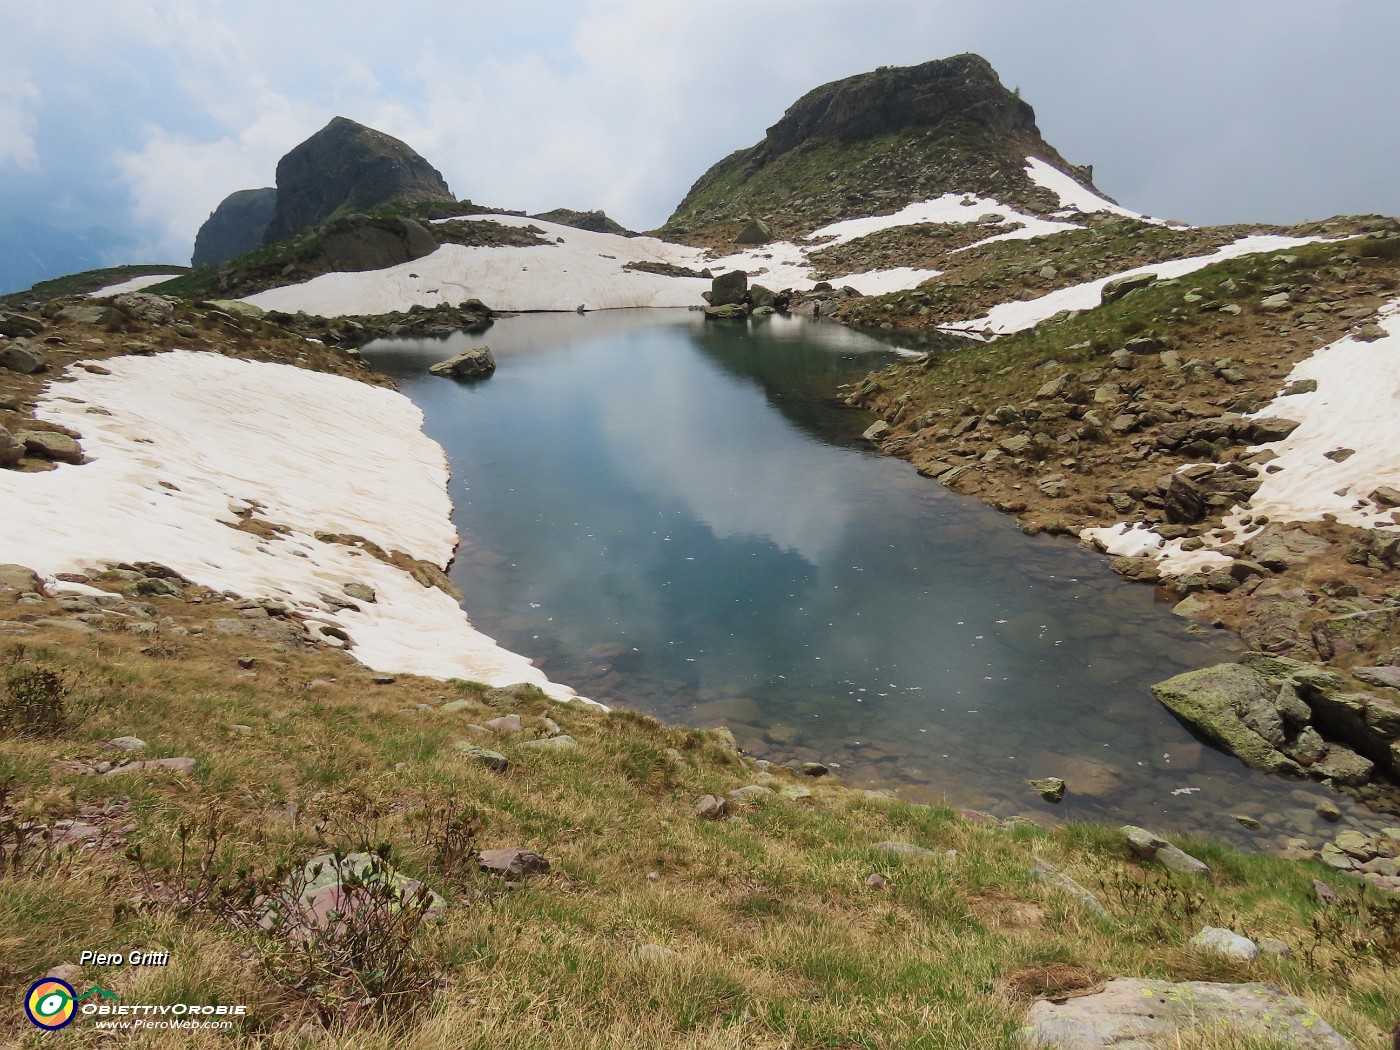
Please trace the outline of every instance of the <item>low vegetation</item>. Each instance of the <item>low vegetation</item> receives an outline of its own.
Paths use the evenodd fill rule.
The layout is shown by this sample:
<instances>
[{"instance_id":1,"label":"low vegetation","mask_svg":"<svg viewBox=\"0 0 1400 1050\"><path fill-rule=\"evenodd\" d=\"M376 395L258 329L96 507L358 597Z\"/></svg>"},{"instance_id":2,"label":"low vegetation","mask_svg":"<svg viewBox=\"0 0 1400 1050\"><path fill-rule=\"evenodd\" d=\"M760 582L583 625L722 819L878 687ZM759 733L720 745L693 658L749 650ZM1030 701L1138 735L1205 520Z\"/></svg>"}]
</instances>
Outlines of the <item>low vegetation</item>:
<instances>
[{"instance_id":1,"label":"low vegetation","mask_svg":"<svg viewBox=\"0 0 1400 1050\"><path fill-rule=\"evenodd\" d=\"M1190 880L1133 861L1115 830L1073 825L1049 829L905 803L776 768L765 772L710 733L663 726L646 717L550 703L531 689L375 677L338 652L292 650L198 631L219 609L153 598L173 643L154 653L148 636L114 632L78 636L35 625L5 659L29 681L79 683L100 702L84 722L0 737L0 997L15 1001L36 978L88 950L169 952L165 967L83 966L74 984L107 988L125 1001L245 1004L233 1033L187 1033L184 1045L415 1047L1018 1047L1022 1013L1034 998L1083 994L1115 975L1274 983L1302 996L1361 1047L1378 1049L1400 996L1400 919L1394 902L1322 867L1234 853L1202 841L1181 843L1215 869L1213 881ZM345 892L344 914L324 927L268 920L272 901L294 899L322 865L362 853L371 859ZM1284 941L1292 953L1242 964L1188 946L1204 924ZM810 799L768 796L712 822L695 816L696 800L753 783L810 790ZM476 850L523 846L548 858L550 871L506 879L478 870ZM1030 872L1037 856L1070 874L1104 902L1110 923ZM510 767L501 773L463 754L460 740L503 752ZM553 732L546 718L579 742L573 750L536 749L527 742ZM194 770L122 768L132 759L192 757ZM472 729L508 712L523 716L521 732ZM94 1045L103 1037L83 1019L69 1033L75 1046ZM881 850L881 841L908 842L934 852L910 858ZM105 742L134 735L148 746L123 753ZM1321 904L1313 879L1328 879L1339 900ZM26 1038L14 1013L0 1037ZM1193 1047L1242 1046L1202 1034Z\"/></svg>"}]
</instances>

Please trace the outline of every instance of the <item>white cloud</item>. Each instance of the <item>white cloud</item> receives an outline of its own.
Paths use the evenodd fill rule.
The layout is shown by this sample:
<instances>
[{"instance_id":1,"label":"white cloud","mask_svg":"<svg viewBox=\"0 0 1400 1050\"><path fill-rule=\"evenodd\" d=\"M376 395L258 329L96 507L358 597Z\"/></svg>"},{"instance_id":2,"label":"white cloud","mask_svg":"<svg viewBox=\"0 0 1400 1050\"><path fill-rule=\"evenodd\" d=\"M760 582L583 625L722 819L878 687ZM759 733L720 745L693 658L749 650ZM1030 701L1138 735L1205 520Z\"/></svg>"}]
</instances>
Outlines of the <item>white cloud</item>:
<instances>
[{"instance_id":1,"label":"white cloud","mask_svg":"<svg viewBox=\"0 0 1400 1050\"><path fill-rule=\"evenodd\" d=\"M34 135L37 118L38 89L20 74L0 83L0 169L9 167L30 171L38 166L38 156Z\"/></svg>"}]
</instances>

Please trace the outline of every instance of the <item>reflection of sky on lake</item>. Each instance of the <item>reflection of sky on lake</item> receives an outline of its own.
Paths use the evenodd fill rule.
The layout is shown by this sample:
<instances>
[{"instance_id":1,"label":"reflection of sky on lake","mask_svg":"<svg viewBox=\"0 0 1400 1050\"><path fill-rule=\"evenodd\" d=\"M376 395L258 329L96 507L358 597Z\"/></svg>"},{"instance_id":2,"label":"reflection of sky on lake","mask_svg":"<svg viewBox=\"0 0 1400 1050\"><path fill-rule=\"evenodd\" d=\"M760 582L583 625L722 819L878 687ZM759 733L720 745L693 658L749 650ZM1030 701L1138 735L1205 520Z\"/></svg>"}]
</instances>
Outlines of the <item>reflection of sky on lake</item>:
<instances>
[{"instance_id":1,"label":"reflection of sky on lake","mask_svg":"<svg viewBox=\"0 0 1400 1050\"><path fill-rule=\"evenodd\" d=\"M858 438L869 418L833 404L834 388L892 359L889 349L845 328L805 323L705 323L694 313L637 311L579 316L537 315L501 320L485 334L372 346L365 351L424 409L428 433L447 447L454 472L451 492L465 544L453 572L477 625L583 693L679 721L728 722L748 747L777 757L839 759L849 776L927 785L929 791L1013 811L1043 808L1024 788L1026 776L1064 775L1072 792L1057 814L1191 825L1238 838L1239 826L1210 823L1244 798L1286 809L1288 785L1250 773L1230 757L1201 749L1146 690L1153 681L1226 657L1229 639L1196 639L1146 588L1123 585L1100 558L1063 541L1022 536L1013 520L917 476L907 464L876 454ZM479 342L490 344L500 366L490 381L468 386L423 375L427 364ZM624 659L589 657L590 648L621 643L634 650Z\"/></svg>"}]
</instances>

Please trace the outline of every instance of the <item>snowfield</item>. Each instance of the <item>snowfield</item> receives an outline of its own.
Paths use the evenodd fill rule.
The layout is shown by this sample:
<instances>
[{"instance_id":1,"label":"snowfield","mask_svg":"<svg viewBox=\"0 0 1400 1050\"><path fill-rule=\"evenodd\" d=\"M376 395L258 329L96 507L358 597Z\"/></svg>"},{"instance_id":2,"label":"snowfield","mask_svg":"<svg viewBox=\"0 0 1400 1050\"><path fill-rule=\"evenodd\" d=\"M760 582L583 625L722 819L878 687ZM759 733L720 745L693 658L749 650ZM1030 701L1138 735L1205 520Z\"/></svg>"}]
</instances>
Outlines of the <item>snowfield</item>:
<instances>
[{"instance_id":1,"label":"snowfield","mask_svg":"<svg viewBox=\"0 0 1400 1050\"><path fill-rule=\"evenodd\" d=\"M1321 348L1291 369L1284 388L1306 378L1317 382L1317 391L1278 396L1255 416L1283 417L1301 424L1287 438L1254 448L1271 450L1276 456L1261 475L1263 482L1247 507L1237 507L1223 520L1222 527L1235 532L1237 544L1260 532L1263 526L1242 524L1243 517L1263 515L1276 522L1321 520L1328 513L1344 524L1360 528L1387 528L1400 532L1392 508L1368 499L1380 486L1400 487L1400 317L1400 297L1386 304L1378 321L1387 336L1366 343L1349 336ZM1111 555L1158 558L1165 573L1178 576L1228 564L1230 559L1206 547L1194 552L1182 551L1180 541L1165 542L1141 523L1122 523L1108 528L1083 530L1080 538L1098 542ZM1338 463L1325 454L1346 448L1354 451Z\"/></svg>"},{"instance_id":2,"label":"snowfield","mask_svg":"<svg viewBox=\"0 0 1400 1050\"><path fill-rule=\"evenodd\" d=\"M85 572L117 562L153 561L168 566L194 582L249 598L276 598L310 618L342 628L353 640L356 659L375 670L474 680L496 685L530 682L557 699L570 699L573 691L551 682L526 658L503 649L473 628L455 599L354 547L318 541L317 531L356 535L446 568L458 544L446 488L448 472L443 449L421 433L422 413L399 393L286 365L242 361L204 352L176 351L148 357L116 357L103 362L110 376L76 371L71 381L52 383L38 408L38 417L79 431L89 462L40 473L0 472L0 550L5 560L31 566L59 589L84 587L52 581L57 572ZM344 585L357 582L373 587L378 599L355 610L338 608L322 595L345 599ZM237 510L252 507L257 517L288 530L270 538L239 530Z\"/></svg>"},{"instance_id":3,"label":"snowfield","mask_svg":"<svg viewBox=\"0 0 1400 1050\"><path fill-rule=\"evenodd\" d=\"M151 274L134 277L122 282L103 287L87 294L92 298L110 298L121 294L139 291L175 278L181 275L174 273L166 274Z\"/></svg>"}]
</instances>

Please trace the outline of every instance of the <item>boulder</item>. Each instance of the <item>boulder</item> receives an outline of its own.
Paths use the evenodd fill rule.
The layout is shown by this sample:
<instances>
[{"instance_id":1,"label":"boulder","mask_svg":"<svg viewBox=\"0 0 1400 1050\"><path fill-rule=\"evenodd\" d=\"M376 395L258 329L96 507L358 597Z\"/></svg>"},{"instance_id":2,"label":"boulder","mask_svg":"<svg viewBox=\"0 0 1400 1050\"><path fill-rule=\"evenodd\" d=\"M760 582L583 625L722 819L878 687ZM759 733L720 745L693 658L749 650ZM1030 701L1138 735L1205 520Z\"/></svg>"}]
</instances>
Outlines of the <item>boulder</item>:
<instances>
[{"instance_id":1,"label":"boulder","mask_svg":"<svg viewBox=\"0 0 1400 1050\"><path fill-rule=\"evenodd\" d=\"M516 847L512 848L480 851L477 856L478 867L486 873L511 878L517 878L531 874L548 873L551 868L550 862L540 854L526 849Z\"/></svg>"},{"instance_id":2,"label":"boulder","mask_svg":"<svg viewBox=\"0 0 1400 1050\"><path fill-rule=\"evenodd\" d=\"M428 371L434 375L457 379L481 379L491 376L497 368L489 347L481 346L464 351L431 366Z\"/></svg>"},{"instance_id":3,"label":"boulder","mask_svg":"<svg viewBox=\"0 0 1400 1050\"><path fill-rule=\"evenodd\" d=\"M750 245L766 244L773 239L771 228L764 220L757 218L751 218L747 224L735 239L735 244Z\"/></svg>"},{"instance_id":4,"label":"boulder","mask_svg":"<svg viewBox=\"0 0 1400 1050\"><path fill-rule=\"evenodd\" d=\"M1133 291L1148 287L1156 281L1156 275L1152 273L1144 273L1121 277L1108 281L1101 289L1101 304L1106 305L1121 299L1128 294Z\"/></svg>"},{"instance_id":5,"label":"boulder","mask_svg":"<svg viewBox=\"0 0 1400 1050\"><path fill-rule=\"evenodd\" d=\"M727 801L723 796L705 795L698 802L695 809L696 815L700 818L706 820L719 820L725 815L727 808Z\"/></svg>"},{"instance_id":6,"label":"boulder","mask_svg":"<svg viewBox=\"0 0 1400 1050\"><path fill-rule=\"evenodd\" d=\"M1154 696L1179 718L1198 730L1212 742L1234 754L1252 768L1275 773L1299 773L1298 764L1280 751L1288 740L1283 717L1278 707L1278 691L1258 672L1239 664L1222 664L1181 674L1151 687Z\"/></svg>"},{"instance_id":7,"label":"boulder","mask_svg":"<svg viewBox=\"0 0 1400 1050\"><path fill-rule=\"evenodd\" d=\"M1150 862L1154 861L1173 872L1210 878L1211 874L1209 867L1158 835L1140 827L1128 825L1121 829L1130 849L1139 859Z\"/></svg>"},{"instance_id":8,"label":"boulder","mask_svg":"<svg viewBox=\"0 0 1400 1050\"><path fill-rule=\"evenodd\" d=\"M706 319L741 319L747 316L748 312L747 307L741 303L729 303L719 306L706 306L703 311Z\"/></svg>"},{"instance_id":9,"label":"boulder","mask_svg":"<svg viewBox=\"0 0 1400 1050\"><path fill-rule=\"evenodd\" d=\"M12 600L20 594L31 593L38 593L42 591L42 582L36 573L27 567L15 564L0 564L0 597L7 597Z\"/></svg>"},{"instance_id":10,"label":"boulder","mask_svg":"<svg viewBox=\"0 0 1400 1050\"><path fill-rule=\"evenodd\" d=\"M747 272L740 270L732 270L712 278L710 307L718 307L745 303L748 290L748 281Z\"/></svg>"},{"instance_id":11,"label":"boulder","mask_svg":"<svg viewBox=\"0 0 1400 1050\"><path fill-rule=\"evenodd\" d=\"M83 460L83 453L77 440L59 432L53 431L22 431L17 436L29 453L49 460L71 464L81 464Z\"/></svg>"},{"instance_id":12,"label":"boulder","mask_svg":"<svg viewBox=\"0 0 1400 1050\"><path fill-rule=\"evenodd\" d=\"M1323 1021L1307 1003L1269 984L1174 983L1165 981L1116 978L1097 994L1036 1002L1026 1018L1026 1041L1029 1046L1059 1050L1081 1050L1092 1047L1146 1047L1150 1045L1177 1045L1177 1034L1196 1028L1218 1032L1223 1047L1231 1036L1276 1042L1301 1050L1355 1050L1352 1044Z\"/></svg>"},{"instance_id":13,"label":"boulder","mask_svg":"<svg viewBox=\"0 0 1400 1050\"><path fill-rule=\"evenodd\" d=\"M1259 946L1253 941L1224 928L1214 927L1205 927L1191 939L1190 944L1194 947L1207 951L1248 962L1254 961L1259 956Z\"/></svg>"},{"instance_id":14,"label":"boulder","mask_svg":"<svg viewBox=\"0 0 1400 1050\"><path fill-rule=\"evenodd\" d=\"M0 349L0 368L25 375L41 373L49 368L48 360L38 351L22 340L17 340Z\"/></svg>"},{"instance_id":15,"label":"boulder","mask_svg":"<svg viewBox=\"0 0 1400 1050\"><path fill-rule=\"evenodd\" d=\"M1044 800L1053 803L1058 803L1062 801L1065 795L1066 785L1063 779L1056 777L1047 777L1039 779L1031 780L1030 784Z\"/></svg>"},{"instance_id":16,"label":"boulder","mask_svg":"<svg viewBox=\"0 0 1400 1050\"><path fill-rule=\"evenodd\" d=\"M1246 426L1245 433L1246 439L1252 444L1259 445L1283 440L1301 425L1299 422L1284 418L1272 417L1251 420Z\"/></svg>"},{"instance_id":17,"label":"boulder","mask_svg":"<svg viewBox=\"0 0 1400 1050\"><path fill-rule=\"evenodd\" d=\"M0 312L0 336L9 337L28 337L38 335L45 327L44 321L38 317L20 313L14 313Z\"/></svg>"},{"instance_id":18,"label":"boulder","mask_svg":"<svg viewBox=\"0 0 1400 1050\"><path fill-rule=\"evenodd\" d=\"M878 420L863 432L862 438L873 443L879 443L892 432L892 428L889 423L883 420Z\"/></svg>"},{"instance_id":19,"label":"boulder","mask_svg":"<svg viewBox=\"0 0 1400 1050\"><path fill-rule=\"evenodd\" d=\"M467 759L481 764L494 772L506 772L509 768L509 762L505 755L498 752L483 748L468 741L463 741L455 745L456 749Z\"/></svg>"}]
</instances>

